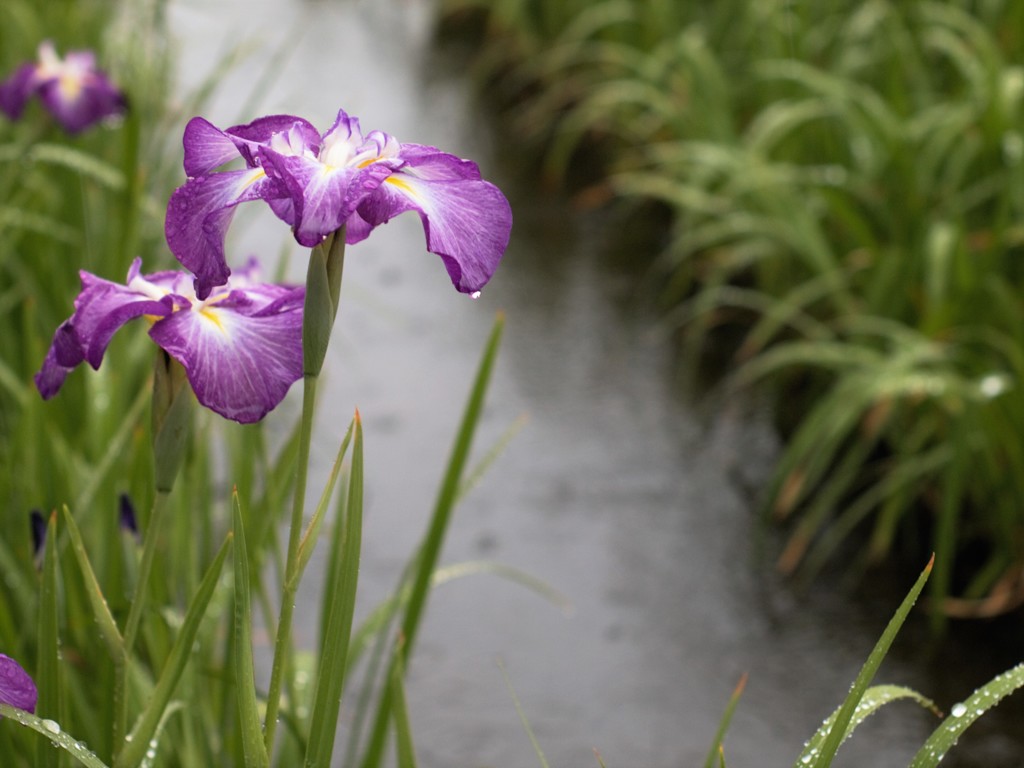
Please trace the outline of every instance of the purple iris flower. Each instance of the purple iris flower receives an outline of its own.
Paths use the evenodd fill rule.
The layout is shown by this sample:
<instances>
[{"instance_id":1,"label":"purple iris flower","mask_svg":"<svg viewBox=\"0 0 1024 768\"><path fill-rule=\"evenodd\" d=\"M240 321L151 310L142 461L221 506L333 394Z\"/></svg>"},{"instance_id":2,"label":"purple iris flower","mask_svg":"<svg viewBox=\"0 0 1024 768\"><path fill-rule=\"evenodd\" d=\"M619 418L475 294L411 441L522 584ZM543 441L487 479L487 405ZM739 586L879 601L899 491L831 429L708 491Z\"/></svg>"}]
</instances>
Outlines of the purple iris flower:
<instances>
[{"instance_id":1,"label":"purple iris flower","mask_svg":"<svg viewBox=\"0 0 1024 768\"><path fill-rule=\"evenodd\" d=\"M260 283L256 279L257 266L253 260L207 300L198 300L192 289L192 275L179 270L140 275L141 259L135 258L123 286L81 271L82 291L76 299L74 315L57 329L41 370L35 376L36 385L45 400L56 394L69 372L84 360L97 370L113 333L131 319L144 316L152 322L149 333L155 342L182 365L199 402L223 416L241 423L256 422L280 403L292 383L302 376L302 349L301 334L304 288Z\"/></svg>"},{"instance_id":2,"label":"purple iris flower","mask_svg":"<svg viewBox=\"0 0 1024 768\"><path fill-rule=\"evenodd\" d=\"M37 689L33 680L17 661L3 654L0 654L0 701L16 708L34 713L37 700Z\"/></svg>"},{"instance_id":3,"label":"purple iris flower","mask_svg":"<svg viewBox=\"0 0 1024 768\"><path fill-rule=\"evenodd\" d=\"M70 51L62 60L49 40L39 45L38 61L23 64L6 80L0 83L0 109L12 120L18 120L29 98L37 94L44 106L64 128L68 133L76 134L106 118L122 114L126 107L126 100L123 94L96 65L95 56L91 51Z\"/></svg>"},{"instance_id":4,"label":"purple iris flower","mask_svg":"<svg viewBox=\"0 0 1024 768\"><path fill-rule=\"evenodd\" d=\"M189 180L171 195L164 231L173 254L196 275L196 293L201 299L230 275L224 252L224 238L237 204L258 199L266 201L277 216L292 227L297 242L311 248L345 224L347 244L363 241L375 227L408 210L417 211L423 223L428 249L441 257L457 290L474 295L493 275L508 242L512 219L509 203L497 187L482 179L477 164L428 146L402 143L379 130L363 135L357 119L340 110L333 126L322 136L305 119L284 115L266 117L222 131L198 116L189 122L184 133L184 167ZM245 160L245 168L221 171L215 169L240 156Z\"/></svg>"}]
</instances>

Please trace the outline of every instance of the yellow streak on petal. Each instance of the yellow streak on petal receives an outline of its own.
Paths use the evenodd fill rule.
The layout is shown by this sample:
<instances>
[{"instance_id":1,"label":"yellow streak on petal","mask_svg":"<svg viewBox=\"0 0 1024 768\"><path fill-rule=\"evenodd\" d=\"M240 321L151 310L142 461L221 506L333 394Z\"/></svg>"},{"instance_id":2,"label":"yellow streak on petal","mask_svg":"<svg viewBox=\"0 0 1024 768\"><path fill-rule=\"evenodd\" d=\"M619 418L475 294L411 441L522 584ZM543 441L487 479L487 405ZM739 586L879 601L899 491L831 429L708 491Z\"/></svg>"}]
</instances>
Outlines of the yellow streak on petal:
<instances>
[{"instance_id":1,"label":"yellow streak on petal","mask_svg":"<svg viewBox=\"0 0 1024 768\"><path fill-rule=\"evenodd\" d=\"M416 191L406 182L402 179L394 175L385 178L385 182L393 185L404 191L407 194L414 197L417 196Z\"/></svg>"},{"instance_id":2,"label":"yellow streak on petal","mask_svg":"<svg viewBox=\"0 0 1024 768\"><path fill-rule=\"evenodd\" d=\"M214 324L221 332L226 334L226 330L216 312L209 308L205 308L199 310L199 314L206 319Z\"/></svg>"},{"instance_id":3,"label":"yellow streak on petal","mask_svg":"<svg viewBox=\"0 0 1024 768\"><path fill-rule=\"evenodd\" d=\"M254 173L249 178L245 180L242 186L243 190L257 181L266 176L266 171L262 168L253 169Z\"/></svg>"}]
</instances>

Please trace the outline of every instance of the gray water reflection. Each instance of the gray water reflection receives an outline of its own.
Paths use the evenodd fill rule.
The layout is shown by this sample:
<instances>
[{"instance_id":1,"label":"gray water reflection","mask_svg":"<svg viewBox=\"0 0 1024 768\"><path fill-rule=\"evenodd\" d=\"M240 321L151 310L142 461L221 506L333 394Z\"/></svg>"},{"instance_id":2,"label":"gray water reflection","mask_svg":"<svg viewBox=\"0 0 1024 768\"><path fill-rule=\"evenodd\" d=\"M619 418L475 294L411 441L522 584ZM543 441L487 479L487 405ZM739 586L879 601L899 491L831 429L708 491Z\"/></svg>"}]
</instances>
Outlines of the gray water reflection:
<instances>
[{"instance_id":1,"label":"gray water reflection","mask_svg":"<svg viewBox=\"0 0 1024 768\"><path fill-rule=\"evenodd\" d=\"M530 421L461 508L444 552L444 562L488 558L521 568L570 597L569 616L520 586L486 575L453 582L434 593L409 677L408 695L420 758L425 766L531 766L537 764L495 660L501 658L552 766L597 765L591 750L598 749L609 767L652 768L700 765L732 687L744 671L751 677L726 744L730 766L791 765L803 741L841 698L884 624L824 595L800 604L754 556L756 532L734 475L761 478L775 450L767 429L739 407L727 407L705 421L673 395L666 350L642 311L622 314L623 284L595 264L593 233L557 204L522 193L512 198L517 217L512 244L499 274L476 303L453 292L440 262L425 252L417 218L401 217L349 252L339 322L327 367L312 477L323 477L345 425L358 404L366 428L367 506L360 615L386 595L421 535L475 365L496 310L507 311L507 333L479 440L478 454L524 412ZM205 79L218 51L245 39L291 50L278 76L258 97L254 111L243 114L258 57L228 76L206 116L219 126L278 111L302 115L326 129L339 106L402 139L437 145L480 160L486 176L495 177L489 136L466 104L466 83L430 74L429 5L413 0L326 2L235 0L215 4L176 0L170 17L181 44L184 89ZM905 765L929 722L909 706L877 716L843 751L837 765ZM288 241L269 213L248 206L233 229L234 251L275 255ZM315 566L300 599L299 644L311 648L318 601ZM929 688L914 665L893 661L883 668L884 679ZM281 427L294 418L297 403L292 398L271 420ZM298 258L289 275L300 281L304 271Z\"/></svg>"}]
</instances>

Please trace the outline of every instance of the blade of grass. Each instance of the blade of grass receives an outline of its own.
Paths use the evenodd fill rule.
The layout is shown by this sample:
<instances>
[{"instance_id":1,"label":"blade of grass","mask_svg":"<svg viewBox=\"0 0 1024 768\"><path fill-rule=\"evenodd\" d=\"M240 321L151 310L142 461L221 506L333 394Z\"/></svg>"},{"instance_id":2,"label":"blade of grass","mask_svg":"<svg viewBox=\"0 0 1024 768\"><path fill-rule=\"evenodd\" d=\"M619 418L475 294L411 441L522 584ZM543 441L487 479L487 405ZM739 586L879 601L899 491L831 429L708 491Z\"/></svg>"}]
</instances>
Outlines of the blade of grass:
<instances>
[{"instance_id":1,"label":"blade of grass","mask_svg":"<svg viewBox=\"0 0 1024 768\"><path fill-rule=\"evenodd\" d=\"M109 768L106 764L71 735L61 729L60 725L52 720L40 718L32 714L0 702L0 716L10 719L40 734L46 738L56 747L62 748L80 763L88 768ZM51 746L50 754L53 754Z\"/></svg>"},{"instance_id":2,"label":"blade of grass","mask_svg":"<svg viewBox=\"0 0 1024 768\"><path fill-rule=\"evenodd\" d=\"M401 642L396 647L397 657L392 667L390 683L392 697L394 701L393 713L395 722L396 745L397 761L398 768L416 768L417 764L413 742L403 682L404 674L404 666L401 659Z\"/></svg>"},{"instance_id":3,"label":"blade of grass","mask_svg":"<svg viewBox=\"0 0 1024 768\"><path fill-rule=\"evenodd\" d=\"M62 719L58 626L57 534L56 527L56 512L50 515L46 531L46 541L40 586L38 628L38 655L35 680L38 691L36 711L58 719ZM48 768L54 765L53 750L43 741L38 741L35 759L36 768ZM58 764L64 761L58 756Z\"/></svg>"},{"instance_id":4,"label":"blade of grass","mask_svg":"<svg viewBox=\"0 0 1024 768\"><path fill-rule=\"evenodd\" d=\"M505 668L503 661L499 658L497 663L518 715L526 733L530 740L538 760L542 768L550 768L542 749L527 718Z\"/></svg>"},{"instance_id":5,"label":"blade of grass","mask_svg":"<svg viewBox=\"0 0 1024 768\"><path fill-rule=\"evenodd\" d=\"M238 492L234 491L232 499L234 545L232 554L234 570L234 678L245 765L257 768L268 768L269 760L263 740L263 735L256 696L252 647L252 623L248 554Z\"/></svg>"},{"instance_id":6,"label":"blade of grass","mask_svg":"<svg viewBox=\"0 0 1024 768\"><path fill-rule=\"evenodd\" d=\"M836 714L832 725L824 736L821 748L814 760L804 763L800 760L796 761L795 768L801 768L806 765L816 768L827 768L831 763L839 747L846 735L857 708L897 634L908 615L930 574L934 565L933 556L890 621L868 658L850 689L849 693Z\"/></svg>"},{"instance_id":7,"label":"blade of grass","mask_svg":"<svg viewBox=\"0 0 1024 768\"><path fill-rule=\"evenodd\" d=\"M145 709L115 760L115 768L127 768L136 766L140 763L171 699L175 688L191 656L196 635L217 586L222 568L230 547L232 536L229 532L216 557L209 567L189 608L153 694Z\"/></svg>"},{"instance_id":8,"label":"blade of grass","mask_svg":"<svg viewBox=\"0 0 1024 768\"><path fill-rule=\"evenodd\" d=\"M328 615L313 707L305 760L305 765L309 768L330 764L336 734L338 715L347 666L347 659L358 581L361 542L363 497L363 439L360 416L357 410L354 420L353 456L348 485L348 497L340 551L341 562L328 564L331 581L326 585L325 599L333 600Z\"/></svg>"},{"instance_id":9,"label":"blade of grass","mask_svg":"<svg viewBox=\"0 0 1024 768\"><path fill-rule=\"evenodd\" d=\"M704 764L705 768L713 768L717 758L722 755L724 737L743 692L749 675L744 673L730 697L729 701L721 719L719 726Z\"/></svg>"},{"instance_id":10,"label":"blade of grass","mask_svg":"<svg viewBox=\"0 0 1024 768\"><path fill-rule=\"evenodd\" d=\"M976 691L964 702L954 705L949 716L933 733L917 753L911 763L909 768L934 768L944 757L950 748L956 744L958 739L975 720L996 705L1004 698L1024 685L1024 663L1004 673L999 675Z\"/></svg>"},{"instance_id":11,"label":"blade of grass","mask_svg":"<svg viewBox=\"0 0 1024 768\"><path fill-rule=\"evenodd\" d=\"M63 511L65 526L71 540L72 550L82 576L92 612L102 638L115 662L120 664L124 655L124 647L122 639L88 558L80 532L76 523L68 508L64 506Z\"/></svg>"},{"instance_id":12,"label":"blade of grass","mask_svg":"<svg viewBox=\"0 0 1024 768\"><path fill-rule=\"evenodd\" d=\"M849 737L858 726L871 715L887 704L900 699L911 699L938 716L939 711L933 702L915 691L902 686L880 685L867 689L857 706L854 716L850 721L843 736L843 740ZM796 764L803 766L810 762L820 749L831 730L841 710L836 709L807 743Z\"/></svg>"},{"instance_id":13,"label":"blade of grass","mask_svg":"<svg viewBox=\"0 0 1024 768\"><path fill-rule=\"evenodd\" d=\"M504 325L504 315L498 314L483 354L455 441L431 519L417 558L412 590L401 627L401 635L404 639L403 663L407 664L414 645L431 580L456 500L475 430L480 418L486 393L498 350ZM389 687L385 686L378 708L376 717L363 763L364 768L372 768L379 765L383 752L391 704Z\"/></svg>"}]
</instances>

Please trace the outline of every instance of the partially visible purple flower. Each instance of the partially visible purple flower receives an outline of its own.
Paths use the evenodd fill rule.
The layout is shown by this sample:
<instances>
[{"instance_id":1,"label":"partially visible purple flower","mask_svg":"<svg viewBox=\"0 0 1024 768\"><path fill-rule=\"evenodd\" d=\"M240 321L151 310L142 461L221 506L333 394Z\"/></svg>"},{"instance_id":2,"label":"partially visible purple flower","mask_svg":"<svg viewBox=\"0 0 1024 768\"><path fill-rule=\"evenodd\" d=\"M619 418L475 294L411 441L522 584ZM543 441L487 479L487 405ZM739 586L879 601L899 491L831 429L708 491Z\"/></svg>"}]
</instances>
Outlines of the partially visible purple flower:
<instances>
[{"instance_id":1,"label":"partially visible purple flower","mask_svg":"<svg viewBox=\"0 0 1024 768\"><path fill-rule=\"evenodd\" d=\"M429 146L402 143L379 130L363 135L357 119L340 110L333 126L322 136L304 119L286 115L263 117L249 124L221 130L202 118L193 118L184 130L184 167L189 180L172 194L164 227L169 247L182 264L196 274L196 294L202 298L231 274L224 255L224 238L237 204L257 199L266 200L276 215L292 227L297 242L311 248L345 224L347 243L361 242L375 227L406 211L416 211L422 220L429 250L441 257L456 289L476 294L492 276L508 243L512 220L508 201L496 186L483 180L476 164ZM215 169L240 156L245 162L245 168L219 171Z\"/></svg>"},{"instance_id":2,"label":"partially visible purple flower","mask_svg":"<svg viewBox=\"0 0 1024 768\"><path fill-rule=\"evenodd\" d=\"M135 508L130 496L126 493L119 494L119 525L122 531L129 532L134 538L139 539L139 530L137 522L137 516Z\"/></svg>"},{"instance_id":3,"label":"partially visible purple flower","mask_svg":"<svg viewBox=\"0 0 1024 768\"><path fill-rule=\"evenodd\" d=\"M3 654L0 654L0 701L11 706L30 712L34 712L37 700L37 689L33 680L17 661Z\"/></svg>"},{"instance_id":4,"label":"partially visible purple flower","mask_svg":"<svg viewBox=\"0 0 1024 768\"><path fill-rule=\"evenodd\" d=\"M18 120L31 96L38 95L44 106L64 128L68 133L76 134L106 118L123 113L126 107L126 100L123 94L96 65L95 56L91 51L70 51L62 60L50 41L44 41L38 48L38 61L23 64L6 80L0 83L0 109L12 120Z\"/></svg>"},{"instance_id":5,"label":"partially visible purple flower","mask_svg":"<svg viewBox=\"0 0 1024 768\"><path fill-rule=\"evenodd\" d=\"M55 395L70 371L84 361L97 370L112 336L127 321L144 316L152 323L149 333L153 340L182 365L199 402L225 417L245 424L257 421L280 403L292 383L302 376L302 350L301 331L304 288L261 283L256 280L257 267L254 260L211 297L198 301L192 289L192 275L181 271L165 271L142 276L140 258L132 263L125 285L110 282L84 271L80 272L83 289L75 301L75 313L57 329L41 370L35 376L35 384L45 400Z\"/></svg>"}]
</instances>

